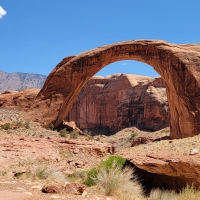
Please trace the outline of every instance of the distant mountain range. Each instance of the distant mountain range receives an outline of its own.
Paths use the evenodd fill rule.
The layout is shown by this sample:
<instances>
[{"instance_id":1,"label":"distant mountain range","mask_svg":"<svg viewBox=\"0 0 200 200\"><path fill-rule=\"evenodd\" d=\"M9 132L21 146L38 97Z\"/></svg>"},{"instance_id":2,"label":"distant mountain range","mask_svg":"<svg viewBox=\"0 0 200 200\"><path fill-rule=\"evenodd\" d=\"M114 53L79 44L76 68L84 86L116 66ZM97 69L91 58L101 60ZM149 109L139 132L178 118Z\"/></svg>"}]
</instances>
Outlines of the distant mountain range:
<instances>
[{"instance_id":1,"label":"distant mountain range","mask_svg":"<svg viewBox=\"0 0 200 200\"><path fill-rule=\"evenodd\" d=\"M28 88L42 88L43 85L46 79L46 76L44 75L36 74L22 73L18 72L14 73L7 73L1 70L0 71L0 93L1 93L7 90L20 90Z\"/></svg>"}]
</instances>

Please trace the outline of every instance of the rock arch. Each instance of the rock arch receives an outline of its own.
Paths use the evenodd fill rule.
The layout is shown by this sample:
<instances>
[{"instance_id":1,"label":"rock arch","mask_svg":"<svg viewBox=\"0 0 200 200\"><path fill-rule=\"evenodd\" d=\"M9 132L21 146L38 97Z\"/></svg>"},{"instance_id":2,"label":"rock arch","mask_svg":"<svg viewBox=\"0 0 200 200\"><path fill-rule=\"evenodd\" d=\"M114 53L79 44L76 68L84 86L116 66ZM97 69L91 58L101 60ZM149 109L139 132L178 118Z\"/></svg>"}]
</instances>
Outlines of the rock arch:
<instances>
[{"instance_id":1,"label":"rock arch","mask_svg":"<svg viewBox=\"0 0 200 200\"><path fill-rule=\"evenodd\" d=\"M64 119L84 84L97 72L107 65L120 60L133 60L140 61L152 66L161 76L165 81L167 89L167 95L171 113L170 126L171 131L170 136L172 138L182 138L199 134L200 132L200 45L181 45L171 44L161 40L134 40L130 41L122 42L100 47L80 54L76 56L67 57L57 65L48 77L43 87L33 103L27 116L46 125L53 122L56 127L60 125L63 119Z\"/></svg>"}]
</instances>

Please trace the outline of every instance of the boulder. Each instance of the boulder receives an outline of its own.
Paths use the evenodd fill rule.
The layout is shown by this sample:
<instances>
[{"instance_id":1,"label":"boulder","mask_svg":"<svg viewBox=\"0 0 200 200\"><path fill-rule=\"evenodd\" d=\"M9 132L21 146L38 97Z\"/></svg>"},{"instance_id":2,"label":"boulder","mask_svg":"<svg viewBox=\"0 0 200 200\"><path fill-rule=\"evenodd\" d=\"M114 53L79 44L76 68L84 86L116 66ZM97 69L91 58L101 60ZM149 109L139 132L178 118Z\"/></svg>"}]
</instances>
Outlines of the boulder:
<instances>
[{"instance_id":1,"label":"boulder","mask_svg":"<svg viewBox=\"0 0 200 200\"><path fill-rule=\"evenodd\" d=\"M153 141L153 139L152 138L144 137L138 137L135 139L133 139L132 144L132 146L136 146L142 144L146 144Z\"/></svg>"},{"instance_id":2,"label":"boulder","mask_svg":"<svg viewBox=\"0 0 200 200\"><path fill-rule=\"evenodd\" d=\"M75 122L73 121L68 122L64 120L63 121L63 122L61 126L63 128L67 128L67 130L71 131L69 132L73 131L77 131L79 134L83 134L83 132L77 127Z\"/></svg>"},{"instance_id":3,"label":"boulder","mask_svg":"<svg viewBox=\"0 0 200 200\"><path fill-rule=\"evenodd\" d=\"M56 183L52 183L54 184L51 184L43 186L42 191L42 192L47 193L60 193L64 190L64 186L60 184Z\"/></svg>"},{"instance_id":4,"label":"boulder","mask_svg":"<svg viewBox=\"0 0 200 200\"><path fill-rule=\"evenodd\" d=\"M70 193L71 194L78 195L82 195L82 194L84 191L86 187L84 184L78 183L67 183L65 186L65 192L69 194Z\"/></svg>"},{"instance_id":5,"label":"boulder","mask_svg":"<svg viewBox=\"0 0 200 200\"><path fill-rule=\"evenodd\" d=\"M76 195L80 195L84 192L85 188L85 185L84 185L80 183L67 183L64 185L63 185L56 183L52 183L44 186L43 185L42 192L47 193L62 193L60 192L64 193Z\"/></svg>"}]
</instances>

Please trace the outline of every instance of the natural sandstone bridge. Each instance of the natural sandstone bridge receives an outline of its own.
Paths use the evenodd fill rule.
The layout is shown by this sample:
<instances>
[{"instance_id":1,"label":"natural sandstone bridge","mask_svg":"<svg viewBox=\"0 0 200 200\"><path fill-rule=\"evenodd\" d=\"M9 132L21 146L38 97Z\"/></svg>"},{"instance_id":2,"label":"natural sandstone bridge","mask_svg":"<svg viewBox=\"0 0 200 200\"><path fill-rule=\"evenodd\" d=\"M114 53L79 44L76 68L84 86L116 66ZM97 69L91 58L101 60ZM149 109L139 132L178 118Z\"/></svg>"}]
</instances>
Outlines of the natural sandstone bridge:
<instances>
[{"instance_id":1,"label":"natural sandstone bridge","mask_svg":"<svg viewBox=\"0 0 200 200\"><path fill-rule=\"evenodd\" d=\"M200 132L200 44L187 44L181 45L171 44L164 41L156 40L133 40L104 46L82 53L76 56L67 57L57 65L48 77L42 89L34 101L30 110L27 114L27 117L42 122L45 126L52 122L53 122L56 128L62 123L81 89L88 80L96 73L104 67L114 62L122 60L133 60L140 61L152 66L161 76L164 80L166 84L168 101L169 102L171 118L170 119L170 138L182 138L199 134Z\"/></svg>"}]
</instances>

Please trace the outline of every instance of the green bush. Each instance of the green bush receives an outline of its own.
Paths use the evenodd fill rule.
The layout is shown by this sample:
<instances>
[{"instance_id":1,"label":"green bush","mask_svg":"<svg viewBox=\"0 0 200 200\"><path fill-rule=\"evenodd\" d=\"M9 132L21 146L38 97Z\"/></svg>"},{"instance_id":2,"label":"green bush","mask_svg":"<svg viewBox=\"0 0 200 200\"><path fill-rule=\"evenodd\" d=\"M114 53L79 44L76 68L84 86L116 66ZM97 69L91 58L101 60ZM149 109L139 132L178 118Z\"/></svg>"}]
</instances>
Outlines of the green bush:
<instances>
[{"instance_id":1,"label":"green bush","mask_svg":"<svg viewBox=\"0 0 200 200\"><path fill-rule=\"evenodd\" d=\"M126 160L127 159L120 157L122 156L115 155L114 156L110 156L106 161L102 161L100 164L100 167L105 167L103 168L108 169L112 168L112 167L115 163L116 167L119 167L117 168L121 169L125 166Z\"/></svg>"},{"instance_id":2,"label":"green bush","mask_svg":"<svg viewBox=\"0 0 200 200\"><path fill-rule=\"evenodd\" d=\"M2 125L1 128L5 129L6 130L12 129L11 128L11 127L10 123L6 123Z\"/></svg>"},{"instance_id":3,"label":"green bush","mask_svg":"<svg viewBox=\"0 0 200 200\"><path fill-rule=\"evenodd\" d=\"M87 186L91 186L95 185L95 180L97 177L99 170L100 169L94 168L93 168L87 172L87 178L85 182L85 183Z\"/></svg>"},{"instance_id":4,"label":"green bush","mask_svg":"<svg viewBox=\"0 0 200 200\"><path fill-rule=\"evenodd\" d=\"M53 130L54 130L54 126L53 123L50 123L48 129Z\"/></svg>"},{"instance_id":5,"label":"green bush","mask_svg":"<svg viewBox=\"0 0 200 200\"><path fill-rule=\"evenodd\" d=\"M66 176L62 172L58 171L58 169L48 165L44 164L45 165L40 165L30 166L29 170L25 173L25 175L27 178L31 178L37 180L37 179L46 180L48 179L50 181L61 182L65 183L66 181Z\"/></svg>"},{"instance_id":6,"label":"green bush","mask_svg":"<svg viewBox=\"0 0 200 200\"><path fill-rule=\"evenodd\" d=\"M87 174L87 178L85 182L86 185L89 186L97 185L97 188L101 191L102 195L111 196L115 196L119 198L119 199L128 200L139 200L145 199L143 194L143 190L140 183L138 182L137 178L134 174L134 169L125 167L125 165L126 159L123 158L119 156L111 156L105 161L100 162L98 166L96 168L92 168Z\"/></svg>"},{"instance_id":7,"label":"green bush","mask_svg":"<svg viewBox=\"0 0 200 200\"><path fill-rule=\"evenodd\" d=\"M27 121L24 123L24 127L27 129L31 128L30 127L30 125L29 121Z\"/></svg>"},{"instance_id":8,"label":"green bush","mask_svg":"<svg viewBox=\"0 0 200 200\"><path fill-rule=\"evenodd\" d=\"M132 135L131 133L130 140L133 140L137 135L137 133L133 133Z\"/></svg>"},{"instance_id":9,"label":"green bush","mask_svg":"<svg viewBox=\"0 0 200 200\"><path fill-rule=\"evenodd\" d=\"M105 161L100 162L98 166L96 168L92 168L92 169L88 171L87 176L87 180L86 178L85 184L88 186L92 186L96 184L96 182L95 181L98 175L98 173L102 170L100 169L104 169L108 171L113 167L114 164L118 169L122 170L123 169L125 165L126 159L116 155L113 156L111 156Z\"/></svg>"},{"instance_id":10,"label":"green bush","mask_svg":"<svg viewBox=\"0 0 200 200\"><path fill-rule=\"evenodd\" d=\"M24 122L20 121L16 123L17 128L19 128L23 127L23 123Z\"/></svg>"},{"instance_id":11,"label":"green bush","mask_svg":"<svg viewBox=\"0 0 200 200\"><path fill-rule=\"evenodd\" d=\"M68 176L68 180L69 179L73 182L79 182L83 183L85 181L87 173L86 175L86 171L80 170L75 170L73 174Z\"/></svg>"},{"instance_id":12,"label":"green bush","mask_svg":"<svg viewBox=\"0 0 200 200\"><path fill-rule=\"evenodd\" d=\"M134 200L138 199L138 200L143 198L143 190L140 183L138 182L137 178L134 174L134 170L131 168L126 168L122 169L118 168L114 162L112 166L112 167L108 169L102 167L99 172L96 179L95 178L95 183L98 187L103 189L103 194L109 196L115 196L119 198L119 199L128 200Z\"/></svg>"},{"instance_id":13,"label":"green bush","mask_svg":"<svg viewBox=\"0 0 200 200\"><path fill-rule=\"evenodd\" d=\"M70 131L70 138L73 139L77 139L79 135L79 132L75 130L74 129L71 133Z\"/></svg>"},{"instance_id":14,"label":"green bush","mask_svg":"<svg viewBox=\"0 0 200 200\"><path fill-rule=\"evenodd\" d=\"M59 131L60 138L61 137L66 137L68 133L69 135L69 132L65 129L67 128L65 128Z\"/></svg>"}]
</instances>

